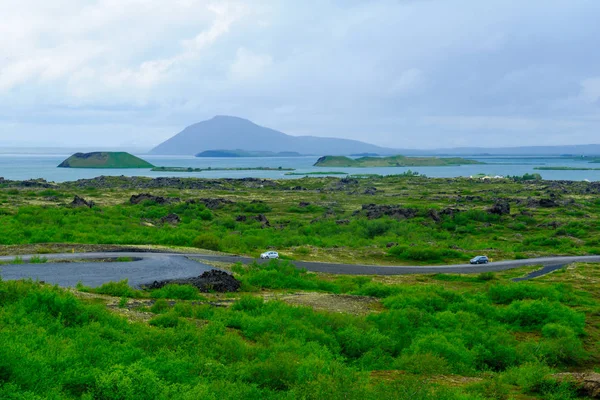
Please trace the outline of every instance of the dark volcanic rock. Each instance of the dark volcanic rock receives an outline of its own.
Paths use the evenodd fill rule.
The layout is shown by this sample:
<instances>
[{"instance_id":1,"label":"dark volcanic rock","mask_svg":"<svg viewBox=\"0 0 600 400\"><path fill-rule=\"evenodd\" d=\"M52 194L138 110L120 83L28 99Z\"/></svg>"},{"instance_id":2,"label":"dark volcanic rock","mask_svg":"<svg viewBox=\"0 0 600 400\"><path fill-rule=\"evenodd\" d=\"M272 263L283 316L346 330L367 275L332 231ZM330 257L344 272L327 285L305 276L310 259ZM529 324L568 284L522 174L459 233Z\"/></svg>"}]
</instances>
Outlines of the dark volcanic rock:
<instances>
[{"instance_id":1,"label":"dark volcanic rock","mask_svg":"<svg viewBox=\"0 0 600 400\"><path fill-rule=\"evenodd\" d=\"M148 193L143 193L136 195L132 195L129 201L132 204L139 204L146 201L151 201L161 205L169 204L182 201L178 198L167 198L159 196L155 196Z\"/></svg>"},{"instance_id":2,"label":"dark volcanic rock","mask_svg":"<svg viewBox=\"0 0 600 400\"><path fill-rule=\"evenodd\" d=\"M375 219L387 216L398 219L405 219L414 218L417 214L417 210L408 208L404 208L400 206L394 205L384 205L369 204L365 205L362 205L362 209L360 211L356 211L353 215L358 215L362 213L366 215L368 219Z\"/></svg>"},{"instance_id":3,"label":"dark volcanic rock","mask_svg":"<svg viewBox=\"0 0 600 400\"><path fill-rule=\"evenodd\" d=\"M191 278L159 281L155 281L151 284L143 286L148 289L159 289L168 284L192 285L202 292L208 292L212 291L219 292L235 292L239 290L241 286L240 282L231 275L223 271L216 270L205 271L201 276Z\"/></svg>"},{"instance_id":4,"label":"dark volcanic rock","mask_svg":"<svg viewBox=\"0 0 600 400\"><path fill-rule=\"evenodd\" d=\"M74 199L69 205L72 207L86 207L91 208L96 204L92 201L86 201L85 199L75 195Z\"/></svg>"},{"instance_id":5,"label":"dark volcanic rock","mask_svg":"<svg viewBox=\"0 0 600 400\"><path fill-rule=\"evenodd\" d=\"M440 222L441 220L441 218L437 210L431 209L428 212L428 216L436 222Z\"/></svg>"},{"instance_id":6,"label":"dark volcanic rock","mask_svg":"<svg viewBox=\"0 0 600 400\"><path fill-rule=\"evenodd\" d=\"M539 206L542 207L546 208L559 207L559 205L555 200L551 199L540 199L539 202Z\"/></svg>"},{"instance_id":7,"label":"dark volcanic rock","mask_svg":"<svg viewBox=\"0 0 600 400\"><path fill-rule=\"evenodd\" d=\"M260 214L252 218L259 222L260 222L262 226L262 228L269 227L270 227L270 223L269 221L264 214Z\"/></svg>"},{"instance_id":8,"label":"dark volcanic rock","mask_svg":"<svg viewBox=\"0 0 600 400\"><path fill-rule=\"evenodd\" d=\"M501 215L499 216L505 215L509 215L511 211L510 203L506 200L502 199L501 200L497 200L495 204L489 209L488 210L489 213L494 214Z\"/></svg>"},{"instance_id":9,"label":"dark volcanic rock","mask_svg":"<svg viewBox=\"0 0 600 400\"><path fill-rule=\"evenodd\" d=\"M50 188L53 186L46 181L46 180L39 178L41 179L34 179L17 182L17 186L24 187L31 187L46 188Z\"/></svg>"},{"instance_id":10,"label":"dark volcanic rock","mask_svg":"<svg viewBox=\"0 0 600 400\"><path fill-rule=\"evenodd\" d=\"M238 215L236 218L236 222L247 222L248 220L252 221L252 220L260 222L262 228L270 227L271 226L270 222L264 214L260 214L256 216L250 216L250 217L243 215Z\"/></svg>"},{"instance_id":11,"label":"dark volcanic rock","mask_svg":"<svg viewBox=\"0 0 600 400\"><path fill-rule=\"evenodd\" d=\"M234 202L230 200L221 198L203 198L199 199L196 199L188 200L187 203L192 204L200 203L204 204L207 208L212 210L220 208L225 205L232 204L234 204Z\"/></svg>"},{"instance_id":12,"label":"dark volcanic rock","mask_svg":"<svg viewBox=\"0 0 600 400\"><path fill-rule=\"evenodd\" d=\"M341 220L337 220L334 222L338 225L348 225L350 222L351 221L347 219L343 219Z\"/></svg>"},{"instance_id":13,"label":"dark volcanic rock","mask_svg":"<svg viewBox=\"0 0 600 400\"><path fill-rule=\"evenodd\" d=\"M161 218L160 221L162 223L167 223L176 225L177 224L181 222L181 221L180 217L176 214L175 213L171 213L166 216Z\"/></svg>"},{"instance_id":14,"label":"dark volcanic rock","mask_svg":"<svg viewBox=\"0 0 600 400\"><path fill-rule=\"evenodd\" d=\"M307 202L300 202L299 205L299 207L306 207L311 205L311 203Z\"/></svg>"},{"instance_id":15,"label":"dark volcanic rock","mask_svg":"<svg viewBox=\"0 0 600 400\"><path fill-rule=\"evenodd\" d=\"M600 398L600 373L589 372L587 373L562 373L551 375L560 382L566 382L573 383L577 387L579 394L593 398Z\"/></svg>"},{"instance_id":16,"label":"dark volcanic rock","mask_svg":"<svg viewBox=\"0 0 600 400\"><path fill-rule=\"evenodd\" d=\"M368 189L367 187L363 193L363 194L368 195L376 195L378 191L375 187L369 187Z\"/></svg>"}]
</instances>

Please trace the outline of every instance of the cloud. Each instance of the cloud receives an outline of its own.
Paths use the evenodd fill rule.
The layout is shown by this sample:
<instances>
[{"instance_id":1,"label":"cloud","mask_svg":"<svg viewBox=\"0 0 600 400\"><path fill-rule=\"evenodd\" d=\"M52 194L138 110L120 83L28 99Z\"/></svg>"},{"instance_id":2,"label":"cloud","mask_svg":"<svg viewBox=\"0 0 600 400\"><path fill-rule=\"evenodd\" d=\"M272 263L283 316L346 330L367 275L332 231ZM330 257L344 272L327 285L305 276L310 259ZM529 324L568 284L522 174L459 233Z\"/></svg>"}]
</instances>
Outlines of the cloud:
<instances>
[{"instance_id":1,"label":"cloud","mask_svg":"<svg viewBox=\"0 0 600 400\"><path fill-rule=\"evenodd\" d=\"M347 137L397 147L453 146L457 143L488 144L534 143L545 134L547 144L576 140L594 142L600 125L600 54L596 51L600 28L600 2L569 0L514 2L502 0L475 2L468 0L375 0L371 1L307 0L301 3L289 0L92 0L22 0L18 2L0 0L0 36L9 39L0 41L0 124L32 144L45 139L59 143L103 143L102 126L112 126L119 141L145 141L148 148L192 123L220 114L239 115L292 134ZM10 140L9 130L0 130L0 141Z\"/></svg>"},{"instance_id":2,"label":"cloud","mask_svg":"<svg viewBox=\"0 0 600 400\"><path fill-rule=\"evenodd\" d=\"M233 80L244 80L254 78L262 74L264 70L272 64L272 57L269 55L264 55L256 54L245 48L239 48L236 54L236 58L230 69L230 74Z\"/></svg>"},{"instance_id":3,"label":"cloud","mask_svg":"<svg viewBox=\"0 0 600 400\"><path fill-rule=\"evenodd\" d=\"M600 99L600 78L590 78L582 81L581 84L581 92L580 96L583 101L590 103L598 103Z\"/></svg>"}]
</instances>

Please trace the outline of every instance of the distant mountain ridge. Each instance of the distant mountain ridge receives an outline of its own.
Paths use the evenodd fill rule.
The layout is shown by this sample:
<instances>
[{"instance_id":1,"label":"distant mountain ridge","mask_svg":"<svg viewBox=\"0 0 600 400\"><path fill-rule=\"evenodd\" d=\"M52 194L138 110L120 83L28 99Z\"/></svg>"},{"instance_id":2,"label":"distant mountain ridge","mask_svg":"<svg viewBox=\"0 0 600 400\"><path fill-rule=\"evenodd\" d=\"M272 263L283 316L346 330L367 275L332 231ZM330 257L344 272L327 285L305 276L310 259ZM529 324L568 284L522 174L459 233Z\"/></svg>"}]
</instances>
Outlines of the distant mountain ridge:
<instances>
[{"instance_id":1,"label":"distant mountain ridge","mask_svg":"<svg viewBox=\"0 0 600 400\"><path fill-rule=\"evenodd\" d=\"M357 153L370 152L387 155L396 154L395 150L385 148L355 140L306 136L292 136L269 128L263 127L243 118L228 116L217 116L211 119L189 126L179 133L152 149L150 154L173 155L193 155L206 151L218 149L240 149L245 151L294 152L302 154L318 154L345 155Z\"/></svg>"},{"instance_id":2,"label":"distant mountain ridge","mask_svg":"<svg viewBox=\"0 0 600 400\"><path fill-rule=\"evenodd\" d=\"M276 130L260 126L246 119L230 116L215 116L214 118L188 126L182 131L152 149L149 154L174 155L193 155L207 151L222 149L238 149L249 152L295 152L305 155L364 155L370 153L386 156L401 154L408 156L525 156L559 156L563 155L582 156L600 156L600 144L576 145L507 147L494 148L474 147L465 147L434 149L394 149L382 147L356 140L307 136L292 136Z\"/></svg>"}]
</instances>

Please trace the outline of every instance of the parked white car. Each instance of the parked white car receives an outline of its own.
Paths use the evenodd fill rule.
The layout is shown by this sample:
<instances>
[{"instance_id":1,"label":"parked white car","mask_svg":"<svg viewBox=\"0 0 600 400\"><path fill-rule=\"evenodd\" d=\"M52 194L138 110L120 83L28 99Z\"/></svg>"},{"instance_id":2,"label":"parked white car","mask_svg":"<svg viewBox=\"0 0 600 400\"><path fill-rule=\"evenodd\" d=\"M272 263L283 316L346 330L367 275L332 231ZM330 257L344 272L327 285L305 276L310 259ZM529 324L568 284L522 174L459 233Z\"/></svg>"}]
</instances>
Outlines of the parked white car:
<instances>
[{"instance_id":1,"label":"parked white car","mask_svg":"<svg viewBox=\"0 0 600 400\"><path fill-rule=\"evenodd\" d=\"M274 251L269 251L261 254L260 257L262 259L278 259L279 257L279 256L278 252Z\"/></svg>"}]
</instances>

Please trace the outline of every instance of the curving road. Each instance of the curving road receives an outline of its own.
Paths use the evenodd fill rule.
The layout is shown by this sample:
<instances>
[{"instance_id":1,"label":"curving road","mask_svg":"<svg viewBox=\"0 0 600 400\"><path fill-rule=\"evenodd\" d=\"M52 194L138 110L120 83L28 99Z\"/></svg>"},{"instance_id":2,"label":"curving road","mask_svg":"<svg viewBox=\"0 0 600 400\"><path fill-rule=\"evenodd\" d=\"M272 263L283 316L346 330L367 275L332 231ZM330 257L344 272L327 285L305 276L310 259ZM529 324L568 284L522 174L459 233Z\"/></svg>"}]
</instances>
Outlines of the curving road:
<instances>
[{"instance_id":1,"label":"curving road","mask_svg":"<svg viewBox=\"0 0 600 400\"><path fill-rule=\"evenodd\" d=\"M247 263L255 261L255 258L222 255L139 252L101 252L97 253L72 253L43 255L49 260L45 264L27 264L32 255L20 256L26 264L12 264L0 265L0 276L6 280L30 278L66 287L73 286L80 282L87 286L95 287L107 282L128 279L130 285L135 287L158 280L185 278L196 276L215 267L189 259L191 258L232 263L238 262ZM365 275L389 275L443 273L459 273L464 274L506 270L524 266L541 265L545 268L517 280L530 279L545 274L574 262L600 262L600 256L574 256L570 257L549 257L510 261L501 261L483 265L471 265L467 264L432 266L383 266L293 261L294 266L311 271L338 274ZM111 259L116 261L110 262L92 262L78 261L86 259ZM130 257L136 260L129 262L116 262L117 257ZM11 262L15 256L0 256L0 262ZM64 259L79 260L75 262L57 263L51 261Z\"/></svg>"}]
</instances>

